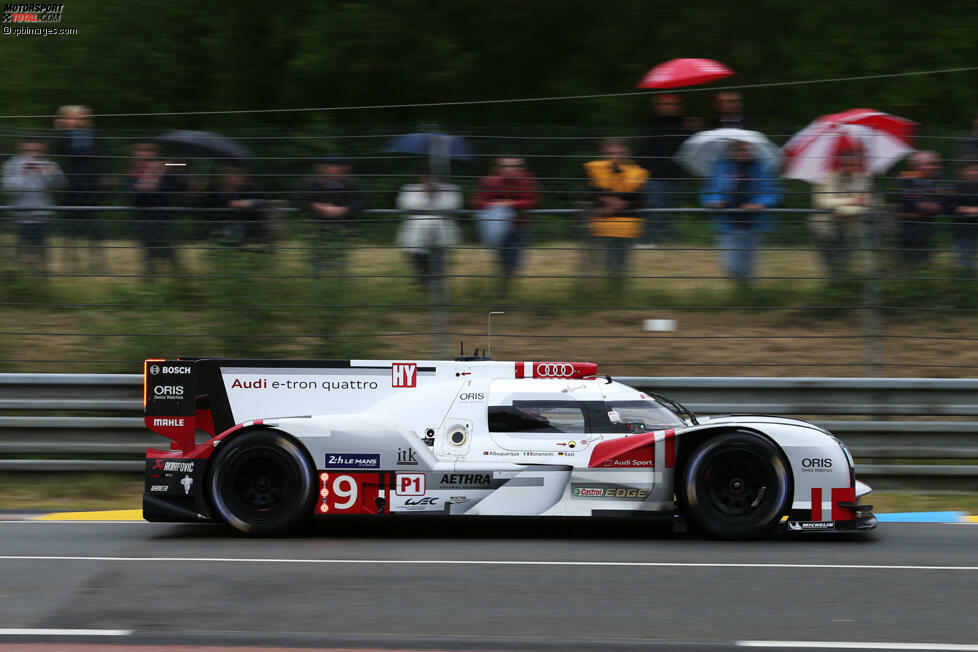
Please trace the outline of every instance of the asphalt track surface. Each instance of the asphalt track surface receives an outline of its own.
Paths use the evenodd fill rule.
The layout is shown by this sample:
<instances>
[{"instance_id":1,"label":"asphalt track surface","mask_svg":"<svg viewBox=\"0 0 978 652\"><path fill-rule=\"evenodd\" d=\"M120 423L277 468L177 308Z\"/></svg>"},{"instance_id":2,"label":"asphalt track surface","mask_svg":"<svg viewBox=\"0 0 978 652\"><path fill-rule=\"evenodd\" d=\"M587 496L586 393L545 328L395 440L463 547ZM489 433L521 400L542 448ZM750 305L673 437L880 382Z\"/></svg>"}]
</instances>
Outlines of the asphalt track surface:
<instances>
[{"instance_id":1,"label":"asphalt track surface","mask_svg":"<svg viewBox=\"0 0 978 652\"><path fill-rule=\"evenodd\" d=\"M844 536L821 533L750 542L720 542L679 535L641 523L505 521L355 521L324 523L311 532L289 539L247 539L221 527L123 522L0 522L0 650L73 650L162 645L402 649L489 650L718 650L739 649L737 641L885 642L897 649L978 649L978 524L884 524L871 535ZM943 644L939 647L901 647L897 644ZM89 635L76 629L111 631Z\"/></svg>"}]
</instances>

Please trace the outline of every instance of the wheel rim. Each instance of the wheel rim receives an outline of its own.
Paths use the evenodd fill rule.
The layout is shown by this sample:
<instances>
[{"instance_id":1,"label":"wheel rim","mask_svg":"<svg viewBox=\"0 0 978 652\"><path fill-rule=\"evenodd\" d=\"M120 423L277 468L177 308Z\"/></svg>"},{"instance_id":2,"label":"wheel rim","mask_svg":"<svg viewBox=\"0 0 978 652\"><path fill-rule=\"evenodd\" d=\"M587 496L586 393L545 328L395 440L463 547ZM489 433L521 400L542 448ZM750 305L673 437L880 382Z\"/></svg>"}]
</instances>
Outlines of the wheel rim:
<instances>
[{"instance_id":1,"label":"wheel rim","mask_svg":"<svg viewBox=\"0 0 978 652\"><path fill-rule=\"evenodd\" d=\"M222 494L230 510L234 513L251 521L272 519L287 510L295 504L299 492L297 484L298 472L292 459L281 451L270 447L259 447L242 451L227 467L225 480L222 484Z\"/></svg>"},{"instance_id":2,"label":"wheel rim","mask_svg":"<svg viewBox=\"0 0 978 652\"><path fill-rule=\"evenodd\" d=\"M703 473L703 486L705 497L711 508L728 520L748 521L761 514L766 513L766 509L777 492L777 476L774 470L766 460L750 451L742 450L734 450L721 453L710 460Z\"/></svg>"}]
</instances>

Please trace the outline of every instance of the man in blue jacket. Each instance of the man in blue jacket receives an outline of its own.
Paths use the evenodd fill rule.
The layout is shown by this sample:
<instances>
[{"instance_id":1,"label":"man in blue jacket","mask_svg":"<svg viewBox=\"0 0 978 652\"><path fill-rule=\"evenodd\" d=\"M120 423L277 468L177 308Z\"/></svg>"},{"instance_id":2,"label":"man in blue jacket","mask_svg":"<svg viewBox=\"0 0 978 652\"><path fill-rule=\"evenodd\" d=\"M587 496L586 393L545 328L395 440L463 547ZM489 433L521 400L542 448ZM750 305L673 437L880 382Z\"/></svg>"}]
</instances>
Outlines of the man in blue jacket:
<instances>
[{"instance_id":1,"label":"man in blue jacket","mask_svg":"<svg viewBox=\"0 0 978 652\"><path fill-rule=\"evenodd\" d=\"M722 266L731 277L742 284L748 284L753 279L756 251L763 245L763 233L770 228L770 222L764 212L780 202L782 197L779 183L771 166L760 160L755 160L751 143L737 141L731 144L726 157L716 160L711 175L701 191L701 202L704 207L720 209L736 209L715 213L713 219L714 228L718 231Z\"/></svg>"}]
</instances>

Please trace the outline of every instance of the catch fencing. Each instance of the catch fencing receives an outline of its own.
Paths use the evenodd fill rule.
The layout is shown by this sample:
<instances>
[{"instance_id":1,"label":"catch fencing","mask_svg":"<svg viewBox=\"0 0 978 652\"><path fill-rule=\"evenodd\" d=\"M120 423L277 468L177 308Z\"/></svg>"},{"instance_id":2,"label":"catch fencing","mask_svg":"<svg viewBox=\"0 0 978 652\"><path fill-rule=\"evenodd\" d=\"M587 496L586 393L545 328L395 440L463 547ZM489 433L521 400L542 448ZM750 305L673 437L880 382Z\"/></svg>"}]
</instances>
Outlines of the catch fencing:
<instances>
[{"instance_id":1,"label":"catch fencing","mask_svg":"<svg viewBox=\"0 0 978 652\"><path fill-rule=\"evenodd\" d=\"M832 432L846 443L857 460L857 476L879 489L978 490L978 379L888 378L826 378L618 377L620 381L640 389L661 393L680 401L698 414L761 413L806 417ZM63 472L140 472L143 468L142 456L147 447L165 447L167 440L145 429L142 418L142 376L134 374L0 374L0 471Z\"/></svg>"}]
</instances>

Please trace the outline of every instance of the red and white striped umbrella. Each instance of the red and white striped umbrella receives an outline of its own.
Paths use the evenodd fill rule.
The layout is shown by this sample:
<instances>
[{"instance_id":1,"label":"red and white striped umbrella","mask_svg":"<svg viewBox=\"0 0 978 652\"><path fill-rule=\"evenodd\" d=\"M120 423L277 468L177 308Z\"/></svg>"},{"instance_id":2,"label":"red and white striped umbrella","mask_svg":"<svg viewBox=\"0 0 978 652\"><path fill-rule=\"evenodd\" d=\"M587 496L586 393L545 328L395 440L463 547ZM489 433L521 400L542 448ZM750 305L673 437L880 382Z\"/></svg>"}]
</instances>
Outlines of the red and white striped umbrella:
<instances>
[{"instance_id":1,"label":"red and white striped umbrella","mask_svg":"<svg viewBox=\"0 0 978 652\"><path fill-rule=\"evenodd\" d=\"M869 175L881 173L914 150L912 146L912 138L916 123L902 118L871 109L853 109L843 112L820 117L792 137L782 148L785 158L783 176L815 183L835 167L835 160L840 150L855 147L862 151Z\"/></svg>"}]
</instances>

